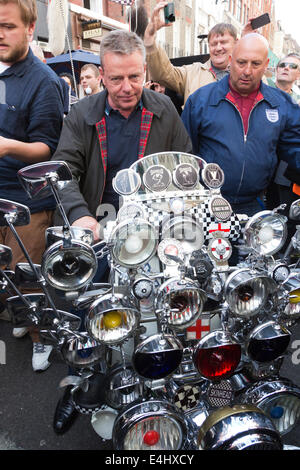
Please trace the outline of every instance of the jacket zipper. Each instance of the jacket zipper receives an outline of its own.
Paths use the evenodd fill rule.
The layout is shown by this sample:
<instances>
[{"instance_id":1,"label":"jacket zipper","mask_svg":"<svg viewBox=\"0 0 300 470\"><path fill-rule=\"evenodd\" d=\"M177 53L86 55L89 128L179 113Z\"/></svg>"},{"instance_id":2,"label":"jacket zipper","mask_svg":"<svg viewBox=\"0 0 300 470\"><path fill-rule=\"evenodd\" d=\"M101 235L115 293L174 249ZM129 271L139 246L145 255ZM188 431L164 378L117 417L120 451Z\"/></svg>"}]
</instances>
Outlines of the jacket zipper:
<instances>
[{"instance_id":1,"label":"jacket zipper","mask_svg":"<svg viewBox=\"0 0 300 470\"><path fill-rule=\"evenodd\" d=\"M250 119L252 112L255 108L263 99L257 101L250 111L248 118L248 128L247 132L245 132L244 122L243 121L242 116L239 110L235 104L231 102L228 98L224 98L233 106L234 106L238 113L241 119L242 126L243 130L243 140L245 145L247 141L248 130L249 130L249 125ZM240 182L236 193L238 196L241 187L244 175L245 166L245 162L243 162L242 174L241 175Z\"/></svg>"}]
</instances>

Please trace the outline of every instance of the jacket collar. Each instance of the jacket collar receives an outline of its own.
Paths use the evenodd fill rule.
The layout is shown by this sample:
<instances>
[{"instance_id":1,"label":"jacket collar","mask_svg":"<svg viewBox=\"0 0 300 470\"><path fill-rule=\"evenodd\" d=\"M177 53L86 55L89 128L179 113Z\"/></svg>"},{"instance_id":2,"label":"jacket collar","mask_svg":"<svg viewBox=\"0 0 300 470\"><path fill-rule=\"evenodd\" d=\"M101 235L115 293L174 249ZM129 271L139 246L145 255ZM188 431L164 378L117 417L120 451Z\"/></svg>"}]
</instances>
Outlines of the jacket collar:
<instances>
[{"instance_id":1,"label":"jacket collar","mask_svg":"<svg viewBox=\"0 0 300 470\"><path fill-rule=\"evenodd\" d=\"M107 96L107 92L106 90L88 97L83 98L82 102L85 102L86 108L85 119L88 125L94 125L101 120L105 112L105 108ZM159 95L158 93L154 92L144 89L142 95L142 102L145 108L154 114L155 114L159 119L164 109L164 103L162 103L157 95Z\"/></svg>"},{"instance_id":2,"label":"jacket collar","mask_svg":"<svg viewBox=\"0 0 300 470\"><path fill-rule=\"evenodd\" d=\"M213 106L217 106L220 102L220 101L224 100L227 94L230 90L229 85L229 75L219 81L215 83L209 100L209 104ZM263 99L268 102L271 107L275 107L279 106L279 100L271 87L269 87L261 81L260 90L263 96Z\"/></svg>"},{"instance_id":3,"label":"jacket collar","mask_svg":"<svg viewBox=\"0 0 300 470\"><path fill-rule=\"evenodd\" d=\"M1 77L15 75L20 77L23 76L27 68L31 66L34 60L34 55L30 47L27 56L21 61L19 61L15 63L7 69L1 74Z\"/></svg>"}]
</instances>

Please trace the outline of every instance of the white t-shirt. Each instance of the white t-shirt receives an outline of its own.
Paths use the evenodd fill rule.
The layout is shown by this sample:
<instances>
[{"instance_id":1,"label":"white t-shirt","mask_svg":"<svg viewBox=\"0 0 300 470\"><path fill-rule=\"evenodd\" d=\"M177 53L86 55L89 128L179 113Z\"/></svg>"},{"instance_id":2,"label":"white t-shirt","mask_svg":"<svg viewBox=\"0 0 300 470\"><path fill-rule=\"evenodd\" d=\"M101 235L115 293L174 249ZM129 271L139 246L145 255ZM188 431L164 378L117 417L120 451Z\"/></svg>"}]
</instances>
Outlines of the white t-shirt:
<instances>
[{"instance_id":1,"label":"white t-shirt","mask_svg":"<svg viewBox=\"0 0 300 470\"><path fill-rule=\"evenodd\" d=\"M9 66L5 64L0 61L0 74L2 73L10 67L11 66Z\"/></svg>"}]
</instances>

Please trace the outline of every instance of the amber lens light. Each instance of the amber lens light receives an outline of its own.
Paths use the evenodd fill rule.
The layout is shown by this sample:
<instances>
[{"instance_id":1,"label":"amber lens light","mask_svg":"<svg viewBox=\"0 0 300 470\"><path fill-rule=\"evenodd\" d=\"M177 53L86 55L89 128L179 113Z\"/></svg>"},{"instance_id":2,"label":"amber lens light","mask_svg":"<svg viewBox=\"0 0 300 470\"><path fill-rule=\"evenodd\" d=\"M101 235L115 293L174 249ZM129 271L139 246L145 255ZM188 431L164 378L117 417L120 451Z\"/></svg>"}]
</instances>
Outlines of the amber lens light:
<instances>
[{"instance_id":1,"label":"amber lens light","mask_svg":"<svg viewBox=\"0 0 300 470\"><path fill-rule=\"evenodd\" d=\"M239 363L241 356L241 346L238 344L227 344L225 345L217 346L209 348L201 348L197 349L194 358L195 365L199 372L202 376L212 380L215 379L226 378L232 375Z\"/></svg>"}]
</instances>

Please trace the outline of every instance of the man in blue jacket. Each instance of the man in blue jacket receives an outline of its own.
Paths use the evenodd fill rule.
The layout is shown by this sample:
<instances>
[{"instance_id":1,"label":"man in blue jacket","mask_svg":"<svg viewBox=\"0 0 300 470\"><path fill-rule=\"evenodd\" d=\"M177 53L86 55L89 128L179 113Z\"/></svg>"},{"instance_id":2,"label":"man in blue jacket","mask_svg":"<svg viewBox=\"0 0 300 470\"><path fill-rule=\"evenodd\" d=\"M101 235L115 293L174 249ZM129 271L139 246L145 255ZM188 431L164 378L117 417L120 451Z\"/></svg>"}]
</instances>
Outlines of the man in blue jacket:
<instances>
[{"instance_id":1,"label":"man in blue jacket","mask_svg":"<svg viewBox=\"0 0 300 470\"><path fill-rule=\"evenodd\" d=\"M231 204L235 213L244 213L250 216L263 209L261 198L271 179L277 164L278 157L289 163L285 174L293 181L299 184L300 178L300 109L287 94L280 90L265 85L261 80L268 65L268 44L264 37L256 33L251 33L240 39L233 51L229 77L208 85L199 89L190 96L183 111L182 118L192 140L194 153L209 162L217 162L224 171L225 179L222 194Z\"/></svg>"}]
</instances>

